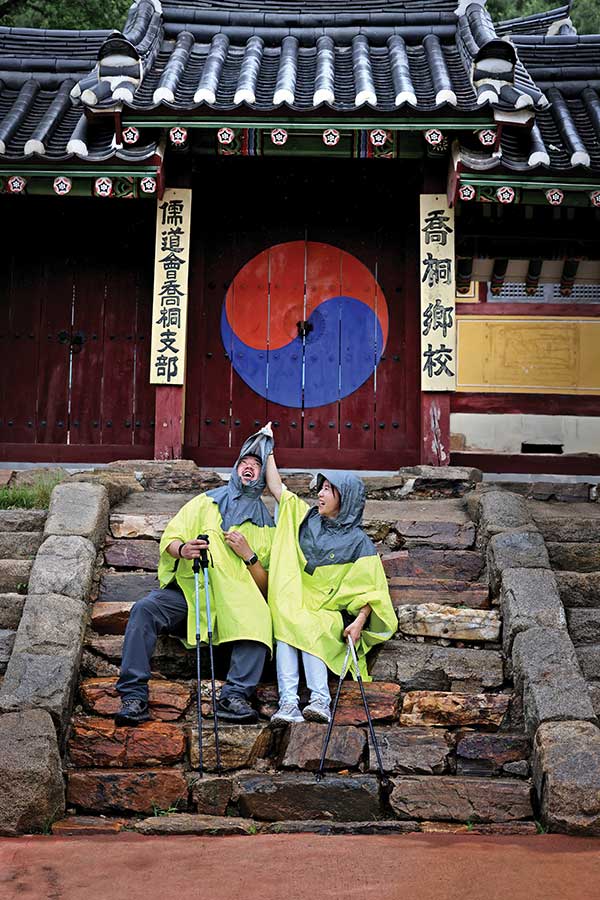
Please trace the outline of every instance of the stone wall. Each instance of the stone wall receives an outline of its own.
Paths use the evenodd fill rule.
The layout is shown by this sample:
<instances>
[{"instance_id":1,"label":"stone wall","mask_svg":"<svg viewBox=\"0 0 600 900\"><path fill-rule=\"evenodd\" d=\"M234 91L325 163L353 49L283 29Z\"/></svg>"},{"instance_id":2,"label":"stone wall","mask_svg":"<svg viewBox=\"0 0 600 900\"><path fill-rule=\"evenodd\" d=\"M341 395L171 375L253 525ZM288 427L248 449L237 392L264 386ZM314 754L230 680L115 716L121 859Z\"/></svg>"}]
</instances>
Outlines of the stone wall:
<instances>
[{"instance_id":1,"label":"stone wall","mask_svg":"<svg viewBox=\"0 0 600 900\"><path fill-rule=\"evenodd\" d=\"M491 589L498 596L503 620L503 646L516 688L522 694L525 728L533 742L533 776L542 821L550 830L600 835L600 732L590 697L567 626L567 621L556 578L551 566L545 542L523 497L503 490L487 490L480 495L472 510L479 523L479 539L486 552Z\"/></svg>"},{"instance_id":2,"label":"stone wall","mask_svg":"<svg viewBox=\"0 0 600 900\"><path fill-rule=\"evenodd\" d=\"M88 606L97 564L98 550L104 540L108 526L109 492L104 485L70 480L57 485L52 494L41 543L32 565L28 564L29 583L26 597L21 598L21 618L13 617L17 629L0 692L0 776L7 789L0 803L0 834L13 834L44 829L54 817L64 811L64 787L60 756L70 716L89 610Z\"/></svg>"}]
</instances>

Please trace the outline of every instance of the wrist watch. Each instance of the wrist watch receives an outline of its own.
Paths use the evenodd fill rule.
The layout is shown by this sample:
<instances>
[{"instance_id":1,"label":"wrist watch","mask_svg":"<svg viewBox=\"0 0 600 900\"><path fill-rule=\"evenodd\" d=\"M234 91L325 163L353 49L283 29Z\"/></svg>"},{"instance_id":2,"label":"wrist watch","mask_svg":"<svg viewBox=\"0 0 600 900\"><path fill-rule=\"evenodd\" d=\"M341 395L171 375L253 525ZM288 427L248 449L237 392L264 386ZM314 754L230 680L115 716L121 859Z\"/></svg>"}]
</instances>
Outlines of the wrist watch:
<instances>
[{"instance_id":1,"label":"wrist watch","mask_svg":"<svg viewBox=\"0 0 600 900\"><path fill-rule=\"evenodd\" d=\"M249 567L253 566L257 561L258 563L258 557L256 553L253 553L251 557L249 559L245 560L244 559L244 564L248 567Z\"/></svg>"}]
</instances>

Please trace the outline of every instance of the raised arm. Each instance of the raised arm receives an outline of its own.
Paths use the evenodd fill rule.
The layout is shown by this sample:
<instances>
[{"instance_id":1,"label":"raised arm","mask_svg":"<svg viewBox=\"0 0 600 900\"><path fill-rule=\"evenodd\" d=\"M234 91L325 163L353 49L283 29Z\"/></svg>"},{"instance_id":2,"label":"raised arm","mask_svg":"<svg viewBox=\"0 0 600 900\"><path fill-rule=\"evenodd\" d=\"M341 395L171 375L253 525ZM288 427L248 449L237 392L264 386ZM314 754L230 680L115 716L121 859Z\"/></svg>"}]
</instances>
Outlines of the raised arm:
<instances>
[{"instance_id":1,"label":"raised arm","mask_svg":"<svg viewBox=\"0 0 600 900\"><path fill-rule=\"evenodd\" d=\"M284 487L283 483L279 474L273 453L271 453L267 459L265 474L266 474L266 480L269 490L274 497L277 503L279 503Z\"/></svg>"}]
</instances>

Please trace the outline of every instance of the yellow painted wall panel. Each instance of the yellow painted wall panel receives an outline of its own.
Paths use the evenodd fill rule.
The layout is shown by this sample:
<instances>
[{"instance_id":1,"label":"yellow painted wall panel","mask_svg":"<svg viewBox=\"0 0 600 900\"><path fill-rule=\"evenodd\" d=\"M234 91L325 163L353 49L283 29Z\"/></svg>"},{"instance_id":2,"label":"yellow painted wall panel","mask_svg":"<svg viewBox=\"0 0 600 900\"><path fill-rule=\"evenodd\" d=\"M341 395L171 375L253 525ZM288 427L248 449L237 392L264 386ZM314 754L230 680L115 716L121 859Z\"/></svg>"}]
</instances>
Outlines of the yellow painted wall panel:
<instances>
[{"instance_id":1,"label":"yellow painted wall panel","mask_svg":"<svg viewBox=\"0 0 600 900\"><path fill-rule=\"evenodd\" d=\"M457 355L458 359L457 390L464 392L565 393L582 394L600 394L600 319L544 317L459 316L457 324Z\"/></svg>"}]
</instances>

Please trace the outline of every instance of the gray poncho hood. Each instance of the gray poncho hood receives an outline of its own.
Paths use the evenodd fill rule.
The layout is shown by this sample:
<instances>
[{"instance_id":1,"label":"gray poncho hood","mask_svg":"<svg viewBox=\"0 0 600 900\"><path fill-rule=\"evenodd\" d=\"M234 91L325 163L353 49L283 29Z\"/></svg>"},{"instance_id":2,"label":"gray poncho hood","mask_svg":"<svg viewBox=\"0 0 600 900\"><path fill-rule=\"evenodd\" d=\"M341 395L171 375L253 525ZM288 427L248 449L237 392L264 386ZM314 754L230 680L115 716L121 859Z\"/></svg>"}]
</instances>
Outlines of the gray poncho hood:
<instances>
[{"instance_id":1,"label":"gray poncho hood","mask_svg":"<svg viewBox=\"0 0 600 900\"><path fill-rule=\"evenodd\" d=\"M351 473L324 471L317 474L317 490L321 489L324 480L328 480L340 492L340 510L338 516L334 519L320 515L317 508L310 509L299 528L299 543L307 561L305 571L311 575L318 566L343 564L353 562L362 557L376 555L375 547L362 528L361 523L365 505L365 488L361 479Z\"/></svg>"},{"instance_id":2,"label":"gray poncho hood","mask_svg":"<svg viewBox=\"0 0 600 900\"><path fill-rule=\"evenodd\" d=\"M234 465L228 484L205 492L218 506L222 516L222 529L227 532L233 525L240 525L248 520L259 527L274 527L274 521L262 500L261 496L266 486L266 477L265 473L267 458L273 448L273 439L259 431L246 440ZM244 485L237 471L240 460L249 455L257 456L261 463L261 471L257 480Z\"/></svg>"}]
</instances>

